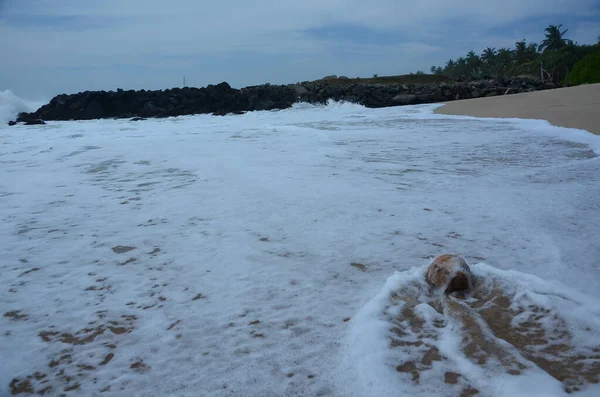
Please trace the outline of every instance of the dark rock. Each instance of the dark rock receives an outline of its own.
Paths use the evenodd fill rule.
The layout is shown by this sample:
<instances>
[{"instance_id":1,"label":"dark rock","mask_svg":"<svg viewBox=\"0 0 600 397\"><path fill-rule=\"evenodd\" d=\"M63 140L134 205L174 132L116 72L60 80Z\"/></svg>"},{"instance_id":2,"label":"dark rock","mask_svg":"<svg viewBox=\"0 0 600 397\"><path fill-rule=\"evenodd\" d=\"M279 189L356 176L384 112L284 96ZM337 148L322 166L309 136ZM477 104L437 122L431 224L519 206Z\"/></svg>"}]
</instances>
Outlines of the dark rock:
<instances>
[{"instance_id":1,"label":"dark rock","mask_svg":"<svg viewBox=\"0 0 600 397\"><path fill-rule=\"evenodd\" d=\"M144 104L139 113L144 117L153 117L160 116L162 112L163 113L165 109L162 108L155 105L153 101L149 101L145 103Z\"/></svg>"},{"instance_id":2,"label":"dark rock","mask_svg":"<svg viewBox=\"0 0 600 397\"><path fill-rule=\"evenodd\" d=\"M104 109L97 100L92 100L87 107L84 117L86 119L98 119L103 117L104 115Z\"/></svg>"},{"instance_id":3,"label":"dark rock","mask_svg":"<svg viewBox=\"0 0 600 397\"><path fill-rule=\"evenodd\" d=\"M292 86L296 94L299 97L309 92L306 88L301 85L297 84L296 84Z\"/></svg>"},{"instance_id":4,"label":"dark rock","mask_svg":"<svg viewBox=\"0 0 600 397\"><path fill-rule=\"evenodd\" d=\"M423 84L414 83L404 84L378 84L358 83L353 79L345 79L334 76L329 76L320 80L280 86L267 84L235 89L225 82L203 88L194 88L188 87L154 91L125 91L120 89L115 92L94 91L69 95L61 94L33 113L20 113L15 121L25 123L40 120L76 120L102 118L133 118L137 120L149 117L166 117L204 113L211 113L216 115L237 114L254 110L269 110L290 108L297 101L319 104L326 104L328 100L347 101L374 108L381 107L440 102L463 99L501 95L555 88L554 84L544 83L532 76L526 76L463 82L447 82Z\"/></svg>"},{"instance_id":5,"label":"dark rock","mask_svg":"<svg viewBox=\"0 0 600 397\"><path fill-rule=\"evenodd\" d=\"M393 102L399 105L408 105L417 103L417 95L405 94L398 94L392 98L392 102Z\"/></svg>"},{"instance_id":6,"label":"dark rock","mask_svg":"<svg viewBox=\"0 0 600 397\"><path fill-rule=\"evenodd\" d=\"M114 102L114 109L115 113L119 115L123 115L130 114L130 107L126 102L126 100L122 99L116 99Z\"/></svg>"},{"instance_id":7,"label":"dark rock","mask_svg":"<svg viewBox=\"0 0 600 397\"><path fill-rule=\"evenodd\" d=\"M20 112L17 117L16 122L25 122L29 121L37 119L36 118L36 114L34 113L30 113Z\"/></svg>"},{"instance_id":8,"label":"dark rock","mask_svg":"<svg viewBox=\"0 0 600 397\"><path fill-rule=\"evenodd\" d=\"M13 126L17 124L17 122L15 121L9 121L8 124L8 126Z\"/></svg>"},{"instance_id":9,"label":"dark rock","mask_svg":"<svg viewBox=\"0 0 600 397\"><path fill-rule=\"evenodd\" d=\"M115 253L120 254L128 252L133 250L137 248L136 247L130 246L119 246L121 245L110 248L115 252Z\"/></svg>"},{"instance_id":10,"label":"dark rock","mask_svg":"<svg viewBox=\"0 0 600 397\"><path fill-rule=\"evenodd\" d=\"M146 118L138 117L134 117L129 120L131 121L142 121L147 120Z\"/></svg>"},{"instance_id":11,"label":"dark rock","mask_svg":"<svg viewBox=\"0 0 600 397\"><path fill-rule=\"evenodd\" d=\"M231 91L232 89L230 85L226 82L222 82L217 85L216 88L220 90Z\"/></svg>"},{"instance_id":12,"label":"dark rock","mask_svg":"<svg viewBox=\"0 0 600 397\"><path fill-rule=\"evenodd\" d=\"M275 108L276 108L275 103L275 102L269 99L266 99L259 101L255 108L255 110L271 110Z\"/></svg>"}]
</instances>

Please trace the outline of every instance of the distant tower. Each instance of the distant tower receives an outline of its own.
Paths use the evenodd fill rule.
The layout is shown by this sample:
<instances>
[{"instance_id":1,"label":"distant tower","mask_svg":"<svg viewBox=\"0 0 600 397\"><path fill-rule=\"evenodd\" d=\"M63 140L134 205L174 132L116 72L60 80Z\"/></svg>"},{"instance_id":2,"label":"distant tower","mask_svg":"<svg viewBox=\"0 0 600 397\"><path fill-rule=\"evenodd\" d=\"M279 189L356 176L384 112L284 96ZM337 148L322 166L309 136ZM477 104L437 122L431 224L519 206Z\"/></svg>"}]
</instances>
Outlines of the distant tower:
<instances>
[{"instance_id":1,"label":"distant tower","mask_svg":"<svg viewBox=\"0 0 600 397\"><path fill-rule=\"evenodd\" d=\"M187 77L183 76L183 87L186 87L186 78Z\"/></svg>"}]
</instances>

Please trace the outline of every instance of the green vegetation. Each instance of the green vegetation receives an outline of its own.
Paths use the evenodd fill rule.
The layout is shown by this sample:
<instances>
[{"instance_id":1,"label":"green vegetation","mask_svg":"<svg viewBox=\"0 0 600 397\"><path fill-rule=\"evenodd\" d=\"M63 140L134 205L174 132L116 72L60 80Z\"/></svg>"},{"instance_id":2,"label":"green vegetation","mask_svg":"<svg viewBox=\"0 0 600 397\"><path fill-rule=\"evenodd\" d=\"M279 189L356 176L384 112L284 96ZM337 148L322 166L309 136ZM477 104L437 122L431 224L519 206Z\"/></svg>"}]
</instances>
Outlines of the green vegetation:
<instances>
[{"instance_id":1,"label":"green vegetation","mask_svg":"<svg viewBox=\"0 0 600 397\"><path fill-rule=\"evenodd\" d=\"M567 77L567 83L570 85L578 85L584 83L600 83L600 51L586 56L575 64Z\"/></svg>"},{"instance_id":2,"label":"green vegetation","mask_svg":"<svg viewBox=\"0 0 600 397\"><path fill-rule=\"evenodd\" d=\"M469 51L466 55L455 60L449 59L444 66L432 66L430 72L436 75L443 75L455 79L467 80L525 75L543 76L544 80L556 83L565 82L570 70L580 61L587 56L600 51L600 35L597 43L593 45L580 45L565 37L569 29L562 30L562 25L551 25L545 29L545 38L539 44L528 42L524 39L515 43L514 49L487 47L479 56L473 51ZM571 84L580 84L584 82L592 82L583 77L579 79L567 80Z\"/></svg>"}]
</instances>

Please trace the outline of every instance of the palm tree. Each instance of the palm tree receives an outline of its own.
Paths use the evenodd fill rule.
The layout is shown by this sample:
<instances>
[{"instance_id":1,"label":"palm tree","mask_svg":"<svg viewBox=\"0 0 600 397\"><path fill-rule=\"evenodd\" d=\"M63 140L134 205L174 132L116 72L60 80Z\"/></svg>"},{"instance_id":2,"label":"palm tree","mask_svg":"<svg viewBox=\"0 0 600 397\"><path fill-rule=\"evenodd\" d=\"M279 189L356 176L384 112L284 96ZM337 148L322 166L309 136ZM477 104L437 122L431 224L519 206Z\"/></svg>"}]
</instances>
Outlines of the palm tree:
<instances>
[{"instance_id":1,"label":"palm tree","mask_svg":"<svg viewBox=\"0 0 600 397\"><path fill-rule=\"evenodd\" d=\"M463 79L467 77L468 77L468 67L466 59L463 57L459 57L456 62L455 71L455 77L457 77Z\"/></svg>"},{"instance_id":2,"label":"palm tree","mask_svg":"<svg viewBox=\"0 0 600 397\"><path fill-rule=\"evenodd\" d=\"M546 52L547 51L555 51L559 50L564 47L573 43L572 40L566 39L563 36L567 33L568 28L561 32L562 25L551 25L545 29L545 39L540 43L539 47L540 51Z\"/></svg>"},{"instance_id":3,"label":"palm tree","mask_svg":"<svg viewBox=\"0 0 600 397\"><path fill-rule=\"evenodd\" d=\"M515 48L514 55L516 63L524 63L535 59L537 55L537 44L533 43L527 44L525 38L523 40L515 43Z\"/></svg>"},{"instance_id":4,"label":"palm tree","mask_svg":"<svg viewBox=\"0 0 600 397\"><path fill-rule=\"evenodd\" d=\"M443 69L441 67L437 66L431 66L430 69L431 73L437 75L441 75L443 73Z\"/></svg>"},{"instance_id":5,"label":"palm tree","mask_svg":"<svg viewBox=\"0 0 600 397\"><path fill-rule=\"evenodd\" d=\"M513 59L513 51L507 48L503 47L498 50L496 61L497 59L496 66L497 72L501 75L505 75L510 67L512 63Z\"/></svg>"},{"instance_id":6,"label":"palm tree","mask_svg":"<svg viewBox=\"0 0 600 397\"><path fill-rule=\"evenodd\" d=\"M523 40L515 43L515 58L519 59L524 57L527 51L527 46L526 41L524 38Z\"/></svg>"},{"instance_id":7,"label":"palm tree","mask_svg":"<svg viewBox=\"0 0 600 397\"><path fill-rule=\"evenodd\" d=\"M494 48L487 47L483 52L480 58L485 64L489 64L492 63L496 56L496 49Z\"/></svg>"},{"instance_id":8,"label":"palm tree","mask_svg":"<svg viewBox=\"0 0 600 397\"><path fill-rule=\"evenodd\" d=\"M467 78L474 78L478 79L482 76L481 64L482 62L479 56L472 50L467 53L466 58L466 63L467 65L465 74Z\"/></svg>"},{"instance_id":9,"label":"palm tree","mask_svg":"<svg viewBox=\"0 0 600 397\"><path fill-rule=\"evenodd\" d=\"M479 60L479 58L473 50L472 50L468 52L466 58L468 61Z\"/></svg>"},{"instance_id":10,"label":"palm tree","mask_svg":"<svg viewBox=\"0 0 600 397\"><path fill-rule=\"evenodd\" d=\"M515 49L513 53L513 63L508 72L513 75L528 74L536 74L539 70L539 55L537 51L537 44L533 43L527 43L525 39L524 39L515 43Z\"/></svg>"},{"instance_id":11,"label":"palm tree","mask_svg":"<svg viewBox=\"0 0 600 397\"><path fill-rule=\"evenodd\" d=\"M482 71L487 74L494 74L494 69L496 61L497 55L497 50L493 47L487 47L481 54L480 58L483 64Z\"/></svg>"},{"instance_id":12,"label":"palm tree","mask_svg":"<svg viewBox=\"0 0 600 397\"><path fill-rule=\"evenodd\" d=\"M538 44L534 43L530 43L528 46L528 52L532 54L537 55L538 53L538 48L539 50Z\"/></svg>"},{"instance_id":13,"label":"palm tree","mask_svg":"<svg viewBox=\"0 0 600 397\"><path fill-rule=\"evenodd\" d=\"M446 76L453 77L456 66L455 60L451 59L447 61L443 69L443 71Z\"/></svg>"},{"instance_id":14,"label":"palm tree","mask_svg":"<svg viewBox=\"0 0 600 397\"><path fill-rule=\"evenodd\" d=\"M508 59L506 58L511 58L513 55L513 51L508 48L504 47L502 47L498 50L497 55L498 57Z\"/></svg>"},{"instance_id":15,"label":"palm tree","mask_svg":"<svg viewBox=\"0 0 600 397\"><path fill-rule=\"evenodd\" d=\"M477 67L481 61L479 57L475 52L471 50L467 53L466 60L467 64L472 67Z\"/></svg>"}]
</instances>

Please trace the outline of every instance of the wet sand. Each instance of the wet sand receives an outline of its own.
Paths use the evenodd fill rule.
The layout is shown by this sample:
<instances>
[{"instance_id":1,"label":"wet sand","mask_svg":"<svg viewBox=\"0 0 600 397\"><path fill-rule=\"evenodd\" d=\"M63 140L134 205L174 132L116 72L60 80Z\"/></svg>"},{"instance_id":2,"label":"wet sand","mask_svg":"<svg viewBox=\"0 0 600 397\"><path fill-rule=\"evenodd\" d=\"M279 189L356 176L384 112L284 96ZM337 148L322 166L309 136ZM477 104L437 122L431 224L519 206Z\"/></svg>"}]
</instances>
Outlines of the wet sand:
<instances>
[{"instance_id":1,"label":"wet sand","mask_svg":"<svg viewBox=\"0 0 600 397\"><path fill-rule=\"evenodd\" d=\"M434 113L453 115L460 115L489 118L510 118L539 119L546 120L556 126L586 130L596 134L600 134L600 83L573 87L509 95L453 101L445 103L443 107L437 109Z\"/></svg>"}]
</instances>

